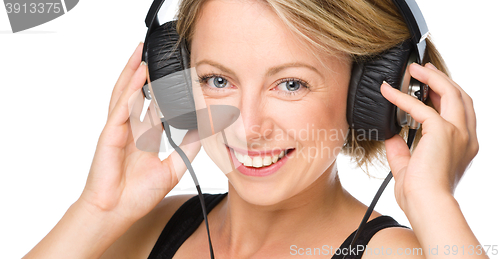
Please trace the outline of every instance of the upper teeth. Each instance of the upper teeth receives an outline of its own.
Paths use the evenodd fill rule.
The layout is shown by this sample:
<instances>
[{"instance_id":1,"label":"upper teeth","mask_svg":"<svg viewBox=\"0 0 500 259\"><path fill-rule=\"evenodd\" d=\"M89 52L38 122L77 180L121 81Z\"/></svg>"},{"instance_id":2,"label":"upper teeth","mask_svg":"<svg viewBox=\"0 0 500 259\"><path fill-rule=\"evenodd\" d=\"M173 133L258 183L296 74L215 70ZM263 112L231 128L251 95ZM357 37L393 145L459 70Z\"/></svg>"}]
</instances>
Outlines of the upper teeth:
<instances>
[{"instance_id":1,"label":"upper teeth","mask_svg":"<svg viewBox=\"0 0 500 259\"><path fill-rule=\"evenodd\" d=\"M260 168L258 167L267 166L277 162L279 158L283 157L285 152L283 149L279 154L272 156L266 156L262 157L258 156L253 157L253 158L247 155L242 154L237 152L238 151L234 151L234 153L238 161L246 166L250 166Z\"/></svg>"}]
</instances>

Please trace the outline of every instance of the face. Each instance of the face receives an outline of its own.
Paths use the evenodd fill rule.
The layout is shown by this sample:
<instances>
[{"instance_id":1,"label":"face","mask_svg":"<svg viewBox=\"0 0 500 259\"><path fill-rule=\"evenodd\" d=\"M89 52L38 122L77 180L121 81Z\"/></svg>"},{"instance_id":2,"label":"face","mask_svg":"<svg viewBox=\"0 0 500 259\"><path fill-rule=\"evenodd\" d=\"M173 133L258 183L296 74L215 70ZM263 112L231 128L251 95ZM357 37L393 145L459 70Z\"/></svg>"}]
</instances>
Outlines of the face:
<instances>
[{"instance_id":1,"label":"face","mask_svg":"<svg viewBox=\"0 0 500 259\"><path fill-rule=\"evenodd\" d=\"M237 120L222 132L201 141L205 151L224 172L239 196L249 203L261 205L276 204L303 191L322 175L332 165L341 149L348 129L346 118L346 104L351 65L348 56L342 53L330 54L321 53L294 33L283 23L272 9L259 1L210 0L204 4L195 26L195 30L191 43L191 64L200 84L194 86L196 108L217 105L229 105L240 109ZM282 151L287 154L280 158Z\"/></svg>"}]
</instances>

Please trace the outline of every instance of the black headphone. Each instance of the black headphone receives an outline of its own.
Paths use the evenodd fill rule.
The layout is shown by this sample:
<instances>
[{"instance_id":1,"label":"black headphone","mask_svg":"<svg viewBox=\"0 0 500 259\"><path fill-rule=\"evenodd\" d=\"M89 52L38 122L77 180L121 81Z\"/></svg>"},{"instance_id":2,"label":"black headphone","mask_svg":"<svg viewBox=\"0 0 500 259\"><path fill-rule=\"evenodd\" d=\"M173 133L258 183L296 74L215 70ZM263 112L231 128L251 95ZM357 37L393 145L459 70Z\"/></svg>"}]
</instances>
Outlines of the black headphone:
<instances>
[{"instance_id":1,"label":"black headphone","mask_svg":"<svg viewBox=\"0 0 500 259\"><path fill-rule=\"evenodd\" d=\"M385 99L380 92L380 87L384 80L393 87L407 93L424 102L427 98L428 86L419 82L410 76L408 69L411 62L422 64L426 48L426 38L428 34L428 28L421 12L415 0L392 0L399 10L410 32L411 38L380 54L363 61L356 60L352 69L347 102L347 120L351 129L371 140L385 140L399 133L403 126L409 126L407 145L411 147L417 129L420 125L407 114ZM191 86L190 63L190 54L184 39L177 45L179 38L176 28L176 21L170 21L160 26L159 20L157 16L164 0L154 0L145 20L148 29L144 43L142 58L148 65L148 82L142 89L143 94L146 99L153 100L159 109L158 113L161 118L165 132L170 143L183 159L195 183L201 203L203 214L208 235L211 258L214 258L208 225L207 214L203 196L190 162L183 152L171 139L169 125L179 129L197 129L197 115ZM382 184L369 207L351 243L354 244L371 214L378 199L392 177L391 171Z\"/></svg>"},{"instance_id":2,"label":"black headphone","mask_svg":"<svg viewBox=\"0 0 500 259\"><path fill-rule=\"evenodd\" d=\"M414 0L392 0L403 16L411 34L411 38L388 50L367 60L354 62L352 70L347 103L347 121L352 129L372 140L385 140L399 133L402 126L407 125L414 129L420 127L411 117L388 101L382 95L379 88L384 80L390 85L423 101L427 98L428 87L409 76L408 67L413 62L422 64L426 46L427 26L420 10ZM142 58L148 65L148 70L151 88L146 84L143 88L143 94L148 99L153 99L158 106L165 121L176 129L197 129L196 111L191 88L191 76L185 71L190 68L189 59L189 51L184 40L177 46L179 36L176 30L176 21L170 21L160 26L157 15L162 5L165 0L155 0L150 8L145 21L148 29L144 43ZM162 83L162 78L169 77L169 84Z\"/></svg>"}]
</instances>

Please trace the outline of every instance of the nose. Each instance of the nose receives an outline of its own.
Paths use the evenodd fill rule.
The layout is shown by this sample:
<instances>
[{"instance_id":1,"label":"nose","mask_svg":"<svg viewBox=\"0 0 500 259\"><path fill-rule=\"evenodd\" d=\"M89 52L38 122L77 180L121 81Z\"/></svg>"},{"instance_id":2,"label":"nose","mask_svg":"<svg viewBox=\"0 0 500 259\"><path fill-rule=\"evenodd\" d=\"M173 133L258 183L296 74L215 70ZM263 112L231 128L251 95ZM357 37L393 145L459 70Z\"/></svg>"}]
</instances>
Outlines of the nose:
<instances>
[{"instance_id":1,"label":"nose","mask_svg":"<svg viewBox=\"0 0 500 259\"><path fill-rule=\"evenodd\" d=\"M252 86L244 87L243 85L239 101L238 107L240 110L240 121L235 128L235 134L239 141L246 141L249 147L253 146L256 149L255 144L261 144L270 139L270 137L273 133L274 124L271 116L274 112L269 109L265 93L262 92L262 87L258 86Z\"/></svg>"}]
</instances>

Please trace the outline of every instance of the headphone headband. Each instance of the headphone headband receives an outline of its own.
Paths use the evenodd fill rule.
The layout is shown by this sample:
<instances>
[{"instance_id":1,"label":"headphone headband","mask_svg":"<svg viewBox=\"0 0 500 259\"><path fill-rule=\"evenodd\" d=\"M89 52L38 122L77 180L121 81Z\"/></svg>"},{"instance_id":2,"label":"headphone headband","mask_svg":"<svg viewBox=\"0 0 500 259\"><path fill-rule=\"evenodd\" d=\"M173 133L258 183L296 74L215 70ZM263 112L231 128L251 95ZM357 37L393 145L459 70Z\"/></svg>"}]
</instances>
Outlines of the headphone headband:
<instances>
[{"instance_id":1,"label":"headphone headband","mask_svg":"<svg viewBox=\"0 0 500 259\"><path fill-rule=\"evenodd\" d=\"M418 63L422 63L426 47L426 39L429 33L427 25L420 9L415 1L416 0L393 0L393 2L398 8L403 17L408 28L410 32L412 42L417 52L419 58Z\"/></svg>"},{"instance_id":2,"label":"headphone headband","mask_svg":"<svg viewBox=\"0 0 500 259\"><path fill-rule=\"evenodd\" d=\"M146 26L151 29L150 27L153 25L155 25L153 27L159 26L159 22L157 16L157 15L165 0L154 0L149 10L145 20Z\"/></svg>"},{"instance_id":3,"label":"headphone headband","mask_svg":"<svg viewBox=\"0 0 500 259\"><path fill-rule=\"evenodd\" d=\"M158 14L165 1L166 0L154 0L148 12L145 20L146 26L148 29L147 31L145 40L144 45L147 46L148 40L150 35L156 28L160 26L159 20L158 18ZM147 48L145 47L144 46L142 56L142 60L148 60L147 53ZM171 1L173 0L169 0L167 1Z\"/></svg>"}]
</instances>

